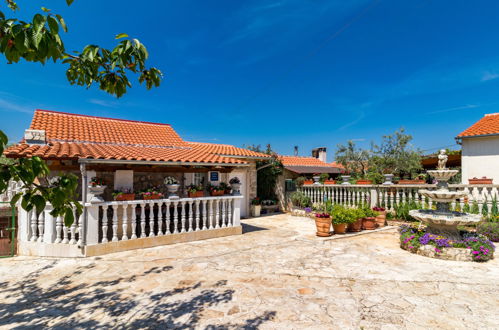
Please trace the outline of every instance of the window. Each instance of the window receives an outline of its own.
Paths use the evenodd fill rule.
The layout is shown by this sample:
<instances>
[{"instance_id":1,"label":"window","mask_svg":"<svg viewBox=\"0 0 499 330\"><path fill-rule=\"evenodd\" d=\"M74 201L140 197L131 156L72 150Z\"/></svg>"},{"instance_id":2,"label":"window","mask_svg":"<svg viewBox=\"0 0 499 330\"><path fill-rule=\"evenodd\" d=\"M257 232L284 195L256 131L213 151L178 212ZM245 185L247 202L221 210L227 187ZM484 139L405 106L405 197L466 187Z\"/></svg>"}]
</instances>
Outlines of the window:
<instances>
[{"instance_id":1,"label":"window","mask_svg":"<svg viewBox=\"0 0 499 330\"><path fill-rule=\"evenodd\" d=\"M194 173L193 184L195 185L199 185L204 184L204 173Z\"/></svg>"}]
</instances>

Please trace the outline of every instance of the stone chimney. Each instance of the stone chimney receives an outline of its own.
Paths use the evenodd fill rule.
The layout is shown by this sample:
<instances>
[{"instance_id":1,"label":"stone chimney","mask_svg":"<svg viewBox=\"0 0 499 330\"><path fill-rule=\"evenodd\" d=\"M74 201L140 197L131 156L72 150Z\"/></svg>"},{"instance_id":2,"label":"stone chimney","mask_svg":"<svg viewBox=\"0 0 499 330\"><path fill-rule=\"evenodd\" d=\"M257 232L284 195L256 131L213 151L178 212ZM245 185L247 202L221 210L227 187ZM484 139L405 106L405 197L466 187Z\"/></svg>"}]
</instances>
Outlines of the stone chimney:
<instances>
[{"instance_id":1,"label":"stone chimney","mask_svg":"<svg viewBox=\"0 0 499 330\"><path fill-rule=\"evenodd\" d=\"M30 145L37 144L46 144L46 134L45 130L41 130L27 129L26 131L25 129L24 139L26 143Z\"/></svg>"},{"instance_id":2,"label":"stone chimney","mask_svg":"<svg viewBox=\"0 0 499 330\"><path fill-rule=\"evenodd\" d=\"M320 147L312 150L312 157L317 158L322 161L326 163L327 163L327 148L325 147Z\"/></svg>"}]
</instances>

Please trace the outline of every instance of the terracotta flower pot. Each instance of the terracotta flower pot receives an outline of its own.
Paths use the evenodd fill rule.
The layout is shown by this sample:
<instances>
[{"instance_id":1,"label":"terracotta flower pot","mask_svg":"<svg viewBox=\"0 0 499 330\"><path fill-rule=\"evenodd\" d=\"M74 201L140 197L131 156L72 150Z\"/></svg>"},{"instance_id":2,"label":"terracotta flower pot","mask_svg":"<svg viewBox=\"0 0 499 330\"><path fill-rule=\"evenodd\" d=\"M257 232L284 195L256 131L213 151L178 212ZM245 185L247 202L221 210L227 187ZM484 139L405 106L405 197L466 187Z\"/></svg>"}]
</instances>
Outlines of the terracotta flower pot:
<instances>
[{"instance_id":1,"label":"terracotta flower pot","mask_svg":"<svg viewBox=\"0 0 499 330\"><path fill-rule=\"evenodd\" d=\"M376 229L377 226L376 219L375 217L365 217L367 218L363 218L362 224L362 228L365 230L372 230Z\"/></svg>"},{"instance_id":2,"label":"terracotta flower pot","mask_svg":"<svg viewBox=\"0 0 499 330\"><path fill-rule=\"evenodd\" d=\"M195 192L188 192L188 196L189 198L204 197L204 192L202 191L197 191Z\"/></svg>"},{"instance_id":3,"label":"terracotta flower pot","mask_svg":"<svg viewBox=\"0 0 499 330\"><path fill-rule=\"evenodd\" d=\"M115 200L118 201L127 201L134 200L135 198L135 194L133 193L123 193L116 196Z\"/></svg>"},{"instance_id":4,"label":"terracotta flower pot","mask_svg":"<svg viewBox=\"0 0 499 330\"><path fill-rule=\"evenodd\" d=\"M384 227L386 223L386 210L385 212L381 212L376 218L376 222L378 227Z\"/></svg>"},{"instance_id":5,"label":"terracotta flower pot","mask_svg":"<svg viewBox=\"0 0 499 330\"><path fill-rule=\"evenodd\" d=\"M419 180L415 179L413 180L400 180L396 183L403 185L408 184L425 184L425 181L423 180Z\"/></svg>"},{"instance_id":6,"label":"terracotta flower pot","mask_svg":"<svg viewBox=\"0 0 499 330\"><path fill-rule=\"evenodd\" d=\"M313 184L313 180L305 180L303 183L303 185L312 185Z\"/></svg>"},{"instance_id":7,"label":"terracotta flower pot","mask_svg":"<svg viewBox=\"0 0 499 330\"><path fill-rule=\"evenodd\" d=\"M161 199L162 197L162 195L158 194L153 194L149 195L143 195L143 200L154 200Z\"/></svg>"},{"instance_id":8,"label":"terracotta flower pot","mask_svg":"<svg viewBox=\"0 0 499 330\"><path fill-rule=\"evenodd\" d=\"M336 180L327 180L323 182L325 183L323 184L328 185L332 185L336 184Z\"/></svg>"},{"instance_id":9,"label":"terracotta flower pot","mask_svg":"<svg viewBox=\"0 0 499 330\"><path fill-rule=\"evenodd\" d=\"M348 224L348 231L351 232L360 232L362 229L362 218L360 218L355 221L355 222Z\"/></svg>"},{"instance_id":10,"label":"terracotta flower pot","mask_svg":"<svg viewBox=\"0 0 499 330\"><path fill-rule=\"evenodd\" d=\"M333 224L334 233L337 234L346 234L347 224L343 223L341 224Z\"/></svg>"},{"instance_id":11,"label":"terracotta flower pot","mask_svg":"<svg viewBox=\"0 0 499 330\"><path fill-rule=\"evenodd\" d=\"M477 178L469 179L469 184L491 184L493 183L493 179L485 178L486 177L482 178Z\"/></svg>"},{"instance_id":12,"label":"terracotta flower pot","mask_svg":"<svg viewBox=\"0 0 499 330\"><path fill-rule=\"evenodd\" d=\"M363 185L369 185L373 183L373 181L371 180L358 180L357 179L356 184Z\"/></svg>"},{"instance_id":13,"label":"terracotta flower pot","mask_svg":"<svg viewBox=\"0 0 499 330\"><path fill-rule=\"evenodd\" d=\"M211 191L210 194L212 196L223 196L225 192L226 191L221 190L223 191Z\"/></svg>"},{"instance_id":14,"label":"terracotta flower pot","mask_svg":"<svg viewBox=\"0 0 499 330\"><path fill-rule=\"evenodd\" d=\"M315 217L315 222L317 229L316 235L320 237L327 237L331 236L330 228L331 226L331 218L321 218Z\"/></svg>"}]
</instances>

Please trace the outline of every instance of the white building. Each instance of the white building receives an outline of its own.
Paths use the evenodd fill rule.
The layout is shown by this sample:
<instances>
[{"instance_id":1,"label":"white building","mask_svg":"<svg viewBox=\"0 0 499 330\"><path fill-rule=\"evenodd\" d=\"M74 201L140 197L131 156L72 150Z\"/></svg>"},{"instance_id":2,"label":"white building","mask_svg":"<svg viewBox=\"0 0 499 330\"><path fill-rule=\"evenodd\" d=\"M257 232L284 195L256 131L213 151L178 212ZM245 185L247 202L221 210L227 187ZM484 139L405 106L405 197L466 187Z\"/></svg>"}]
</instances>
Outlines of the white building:
<instances>
[{"instance_id":1,"label":"white building","mask_svg":"<svg viewBox=\"0 0 499 330\"><path fill-rule=\"evenodd\" d=\"M486 177L493 180L493 184L499 184L499 112L492 114L487 114L481 119L456 137L457 142L462 145L462 183L467 185L469 179Z\"/></svg>"}]
</instances>

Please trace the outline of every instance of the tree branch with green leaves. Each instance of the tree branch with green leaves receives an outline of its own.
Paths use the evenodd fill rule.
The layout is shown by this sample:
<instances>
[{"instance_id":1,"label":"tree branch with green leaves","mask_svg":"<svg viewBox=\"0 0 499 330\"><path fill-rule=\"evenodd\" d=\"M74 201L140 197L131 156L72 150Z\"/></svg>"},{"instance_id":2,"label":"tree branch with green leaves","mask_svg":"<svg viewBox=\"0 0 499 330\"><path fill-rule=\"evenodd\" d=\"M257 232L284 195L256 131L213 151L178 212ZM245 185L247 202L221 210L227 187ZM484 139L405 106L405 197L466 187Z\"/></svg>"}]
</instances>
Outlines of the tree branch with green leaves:
<instances>
[{"instance_id":1,"label":"tree branch with green leaves","mask_svg":"<svg viewBox=\"0 0 499 330\"><path fill-rule=\"evenodd\" d=\"M67 78L71 85L83 86L90 88L93 84L97 84L101 90L117 97L123 96L132 85L127 75L138 75L138 81L149 89L160 86L163 75L160 70L154 67L147 67L146 62L149 56L146 48L138 39L134 39L123 33L117 35L115 39L123 39L111 50L94 45L88 45L81 51L67 52L60 33L68 31L66 23L61 15L55 14L45 7L41 7L42 13L36 13L31 22L7 17L0 7L0 54L4 55L8 63L17 63L22 59L31 62L37 62L44 64L51 59L55 62L61 61L69 66L66 73ZM16 12L20 8L14 0L6 0L7 7ZM68 5L72 4L74 0L66 0Z\"/></svg>"}]
</instances>

